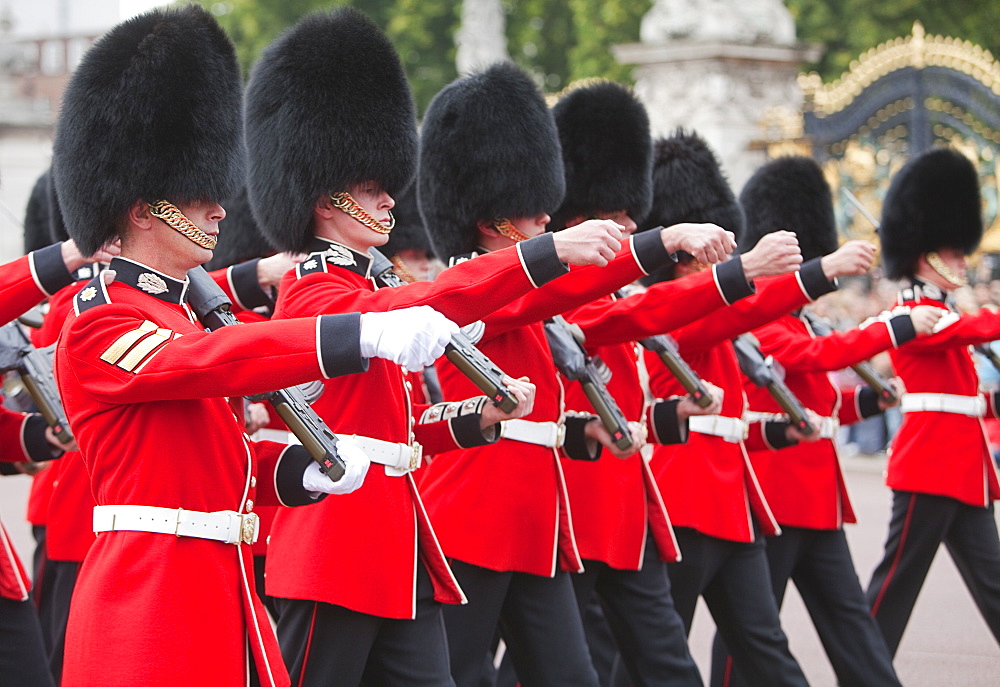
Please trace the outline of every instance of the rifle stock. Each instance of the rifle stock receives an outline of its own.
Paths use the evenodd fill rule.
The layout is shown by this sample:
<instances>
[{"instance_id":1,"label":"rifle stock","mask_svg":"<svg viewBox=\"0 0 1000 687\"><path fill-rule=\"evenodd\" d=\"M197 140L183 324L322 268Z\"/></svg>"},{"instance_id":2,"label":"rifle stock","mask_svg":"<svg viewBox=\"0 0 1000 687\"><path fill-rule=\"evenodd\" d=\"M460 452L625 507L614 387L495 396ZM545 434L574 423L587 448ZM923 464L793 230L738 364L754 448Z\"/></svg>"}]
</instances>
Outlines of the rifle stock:
<instances>
[{"instance_id":1,"label":"rifle stock","mask_svg":"<svg viewBox=\"0 0 1000 687\"><path fill-rule=\"evenodd\" d=\"M766 388L781 408L789 417L790 422L804 435L809 435L816 431L808 419L805 407L786 385L774 367L774 361L763 356L754 340L746 333L732 340L741 370L756 386Z\"/></svg>"},{"instance_id":2,"label":"rifle stock","mask_svg":"<svg viewBox=\"0 0 1000 687\"><path fill-rule=\"evenodd\" d=\"M0 347L5 349L0 357L0 372L16 371L41 414L60 442L69 444L73 439L53 375L53 359L55 344L39 349L35 348L19 323L15 321L7 324L0 328Z\"/></svg>"},{"instance_id":3,"label":"rifle stock","mask_svg":"<svg viewBox=\"0 0 1000 687\"><path fill-rule=\"evenodd\" d=\"M512 412L518 405L517 399L503 384L504 372L475 346L474 342L465 334L461 332L452 336L450 343L446 346L445 355L457 368L491 399L492 403L506 413ZM376 249L372 248L368 251L372 257L372 273L380 284L387 287L403 286L406 282L394 271L392 262Z\"/></svg>"},{"instance_id":4,"label":"rifle stock","mask_svg":"<svg viewBox=\"0 0 1000 687\"><path fill-rule=\"evenodd\" d=\"M293 387L262 394L258 397L269 402L327 476L334 482L344 477L346 467L337 450L337 437L314 411L299 388ZM241 324L231 311L231 301L201 266L188 271L189 282L188 303L203 325L213 331L222 327Z\"/></svg>"},{"instance_id":5,"label":"rifle stock","mask_svg":"<svg viewBox=\"0 0 1000 687\"><path fill-rule=\"evenodd\" d=\"M606 388L596 359L587 355L573 327L563 318L557 315L545 324L545 330L555 364L567 379L580 382L584 391L611 437L616 446L623 451L628 451L634 448L627 418Z\"/></svg>"},{"instance_id":6,"label":"rifle stock","mask_svg":"<svg viewBox=\"0 0 1000 687\"><path fill-rule=\"evenodd\" d=\"M667 335L658 335L639 340L638 343L646 349L656 353L678 381L694 400L699 407L706 408L712 404L712 398L701 379L681 356L673 339Z\"/></svg>"},{"instance_id":7,"label":"rifle stock","mask_svg":"<svg viewBox=\"0 0 1000 687\"><path fill-rule=\"evenodd\" d=\"M863 362L850 366L876 393L881 401L889 405L895 404L899 399L896 391L885 377L876 371L870 362L864 360ZM827 322L809 311L803 310L803 316L814 333L820 337L829 335L834 331L833 327Z\"/></svg>"}]
</instances>

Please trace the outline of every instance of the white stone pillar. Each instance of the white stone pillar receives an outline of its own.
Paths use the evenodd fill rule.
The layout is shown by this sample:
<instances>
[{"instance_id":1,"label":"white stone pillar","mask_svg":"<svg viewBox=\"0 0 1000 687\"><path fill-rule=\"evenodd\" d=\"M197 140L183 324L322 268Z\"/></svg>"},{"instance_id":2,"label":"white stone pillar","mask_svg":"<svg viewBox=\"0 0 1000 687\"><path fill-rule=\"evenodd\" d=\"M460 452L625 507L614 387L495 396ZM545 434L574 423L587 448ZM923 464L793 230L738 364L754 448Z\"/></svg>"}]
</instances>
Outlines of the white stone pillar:
<instances>
[{"instance_id":1,"label":"white stone pillar","mask_svg":"<svg viewBox=\"0 0 1000 687\"><path fill-rule=\"evenodd\" d=\"M458 73L462 75L476 71L498 62L509 60L505 30L505 17L501 0L463 0L462 6L461 25L456 34L456 65Z\"/></svg>"},{"instance_id":2,"label":"white stone pillar","mask_svg":"<svg viewBox=\"0 0 1000 687\"><path fill-rule=\"evenodd\" d=\"M647 107L654 136L670 135L678 126L698 132L715 150L734 190L738 193L745 181L764 160L764 152L751 145L760 139L760 123L766 112L778 106L799 112L803 97L796 81L801 63L819 58L821 48L796 43L792 16L779 0L657 0L642 22L640 43L616 46L612 49L619 62L635 65L636 93Z\"/></svg>"}]
</instances>

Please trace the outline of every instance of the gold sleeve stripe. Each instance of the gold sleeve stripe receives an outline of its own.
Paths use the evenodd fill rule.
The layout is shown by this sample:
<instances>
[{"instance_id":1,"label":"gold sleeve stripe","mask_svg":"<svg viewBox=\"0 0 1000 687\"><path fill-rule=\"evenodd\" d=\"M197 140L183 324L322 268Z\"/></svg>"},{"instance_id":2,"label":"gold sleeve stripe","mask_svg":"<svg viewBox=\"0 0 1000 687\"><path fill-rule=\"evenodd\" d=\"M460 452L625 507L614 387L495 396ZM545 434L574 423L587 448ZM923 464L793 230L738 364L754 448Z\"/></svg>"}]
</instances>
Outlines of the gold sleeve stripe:
<instances>
[{"instance_id":1,"label":"gold sleeve stripe","mask_svg":"<svg viewBox=\"0 0 1000 687\"><path fill-rule=\"evenodd\" d=\"M128 332L117 339L100 357L101 360L116 365L123 355L140 339L149 333L157 330L159 326L152 322L147 320L142 323L138 329Z\"/></svg>"},{"instance_id":2,"label":"gold sleeve stripe","mask_svg":"<svg viewBox=\"0 0 1000 687\"><path fill-rule=\"evenodd\" d=\"M160 346L170 340L170 337L173 331L165 329L159 329L155 332L150 334L134 346L117 364L121 368L129 372L135 372L138 365L151 353Z\"/></svg>"}]
</instances>

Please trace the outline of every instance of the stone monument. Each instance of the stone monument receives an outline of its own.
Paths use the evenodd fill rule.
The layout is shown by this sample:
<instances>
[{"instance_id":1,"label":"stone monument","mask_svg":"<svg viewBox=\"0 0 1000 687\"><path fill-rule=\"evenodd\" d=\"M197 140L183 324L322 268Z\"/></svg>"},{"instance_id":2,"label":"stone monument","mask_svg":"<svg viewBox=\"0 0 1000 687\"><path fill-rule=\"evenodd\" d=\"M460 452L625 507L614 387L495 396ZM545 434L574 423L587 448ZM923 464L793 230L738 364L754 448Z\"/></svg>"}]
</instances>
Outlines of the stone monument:
<instances>
[{"instance_id":1,"label":"stone monument","mask_svg":"<svg viewBox=\"0 0 1000 687\"><path fill-rule=\"evenodd\" d=\"M641 22L640 43L613 46L613 53L621 63L635 65L635 91L648 109L654 137L671 134L678 126L698 132L714 148L736 193L756 168L766 160L760 145L761 128L782 112L799 112L804 98L796 80L802 63L816 60L821 53L821 47L797 43L792 15L780 0L656 0Z\"/></svg>"},{"instance_id":2,"label":"stone monument","mask_svg":"<svg viewBox=\"0 0 1000 687\"><path fill-rule=\"evenodd\" d=\"M506 23L502 0L464 0L462 4L461 24L456 34L456 67L459 74L464 75L484 68L501 61L509 60L505 30Z\"/></svg>"}]
</instances>

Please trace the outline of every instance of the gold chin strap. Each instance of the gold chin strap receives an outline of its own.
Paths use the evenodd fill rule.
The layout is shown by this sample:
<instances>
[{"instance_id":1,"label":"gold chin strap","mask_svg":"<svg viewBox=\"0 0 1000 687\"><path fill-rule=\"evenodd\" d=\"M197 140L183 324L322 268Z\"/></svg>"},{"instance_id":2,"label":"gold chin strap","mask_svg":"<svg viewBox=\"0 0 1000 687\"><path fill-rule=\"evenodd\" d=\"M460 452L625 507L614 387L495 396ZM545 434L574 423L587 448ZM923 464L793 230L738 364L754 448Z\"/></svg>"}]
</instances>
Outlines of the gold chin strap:
<instances>
[{"instance_id":1,"label":"gold chin strap","mask_svg":"<svg viewBox=\"0 0 1000 687\"><path fill-rule=\"evenodd\" d=\"M967 286L969 283L967 279L955 273L946 265L937 252L927 252L926 259L929 266L944 279L954 286L959 287Z\"/></svg>"},{"instance_id":2,"label":"gold chin strap","mask_svg":"<svg viewBox=\"0 0 1000 687\"><path fill-rule=\"evenodd\" d=\"M369 214L365 209L361 207L349 193L343 192L331 194L331 200L333 205L347 214L351 217L372 230L382 234L387 234L391 232L395 224L395 219L390 210L389 215L390 223L386 225L378 221Z\"/></svg>"},{"instance_id":3,"label":"gold chin strap","mask_svg":"<svg viewBox=\"0 0 1000 687\"><path fill-rule=\"evenodd\" d=\"M520 242L528 239L529 237L520 232L507 218L498 218L493 221L494 228L502 235L516 242Z\"/></svg>"},{"instance_id":4,"label":"gold chin strap","mask_svg":"<svg viewBox=\"0 0 1000 687\"><path fill-rule=\"evenodd\" d=\"M177 231L194 243L204 248L211 250L217 246L217 239L201 230L193 223L173 204L165 200L161 200L149 205L149 210L151 215L161 220L169 226Z\"/></svg>"}]
</instances>

